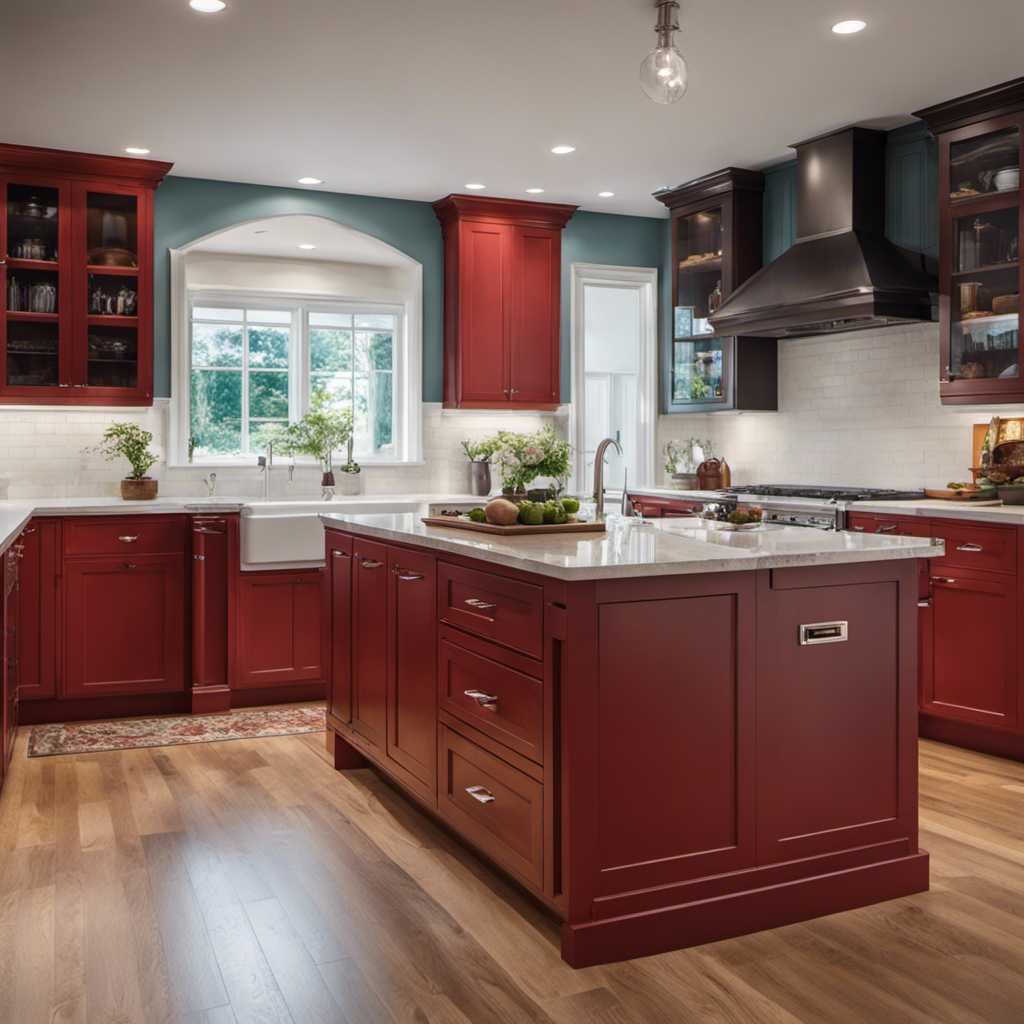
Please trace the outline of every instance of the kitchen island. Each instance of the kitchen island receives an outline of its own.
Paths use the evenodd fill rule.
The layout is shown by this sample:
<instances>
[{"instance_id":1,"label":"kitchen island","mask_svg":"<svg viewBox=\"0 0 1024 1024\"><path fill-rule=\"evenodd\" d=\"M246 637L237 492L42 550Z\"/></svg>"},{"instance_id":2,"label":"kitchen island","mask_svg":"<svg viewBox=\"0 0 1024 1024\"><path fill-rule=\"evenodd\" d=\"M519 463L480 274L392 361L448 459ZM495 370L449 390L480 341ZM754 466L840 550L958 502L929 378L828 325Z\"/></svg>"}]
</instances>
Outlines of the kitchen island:
<instances>
[{"instance_id":1,"label":"kitchen island","mask_svg":"<svg viewBox=\"0 0 1024 1024\"><path fill-rule=\"evenodd\" d=\"M917 846L917 560L942 554L930 538L847 534L774 527L734 533L693 519L653 524L609 516L606 534L506 538L426 526L414 516L325 515L330 601L329 745L339 770L372 764L562 920L562 956L577 968L700 944L924 891L928 886L928 856Z\"/></svg>"}]
</instances>

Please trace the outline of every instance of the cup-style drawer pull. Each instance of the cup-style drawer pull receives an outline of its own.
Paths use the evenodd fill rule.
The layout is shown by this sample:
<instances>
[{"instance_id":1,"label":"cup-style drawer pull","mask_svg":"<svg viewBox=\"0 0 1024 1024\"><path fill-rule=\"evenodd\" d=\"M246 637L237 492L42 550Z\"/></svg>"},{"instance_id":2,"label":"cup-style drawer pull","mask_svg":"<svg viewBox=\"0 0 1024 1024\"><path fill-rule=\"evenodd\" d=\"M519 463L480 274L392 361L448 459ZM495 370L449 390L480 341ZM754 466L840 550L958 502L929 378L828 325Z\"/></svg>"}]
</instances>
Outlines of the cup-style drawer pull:
<instances>
[{"instance_id":1,"label":"cup-style drawer pull","mask_svg":"<svg viewBox=\"0 0 1024 1024\"><path fill-rule=\"evenodd\" d=\"M492 802L496 799L493 794L485 788L478 785L467 787L464 790L475 799L482 803L488 803Z\"/></svg>"},{"instance_id":2,"label":"cup-style drawer pull","mask_svg":"<svg viewBox=\"0 0 1024 1024\"><path fill-rule=\"evenodd\" d=\"M464 691L464 694L477 702L481 707L493 712L497 712L497 707L498 699L497 695L490 694L481 690L471 689Z\"/></svg>"},{"instance_id":3,"label":"cup-style drawer pull","mask_svg":"<svg viewBox=\"0 0 1024 1024\"><path fill-rule=\"evenodd\" d=\"M333 557L346 557L344 558L350 557L349 552L341 550L333 550Z\"/></svg>"},{"instance_id":4,"label":"cup-style drawer pull","mask_svg":"<svg viewBox=\"0 0 1024 1024\"><path fill-rule=\"evenodd\" d=\"M970 552L974 553L983 551L983 547L974 543L967 543L957 547L956 550L962 552Z\"/></svg>"},{"instance_id":5,"label":"cup-style drawer pull","mask_svg":"<svg viewBox=\"0 0 1024 1024\"><path fill-rule=\"evenodd\" d=\"M490 612L496 610L497 606L496 604L487 602L478 598L468 598L463 602L467 605L482 612Z\"/></svg>"},{"instance_id":6,"label":"cup-style drawer pull","mask_svg":"<svg viewBox=\"0 0 1024 1024\"><path fill-rule=\"evenodd\" d=\"M122 535L118 537L118 541L125 543L132 543L138 540L138 535Z\"/></svg>"},{"instance_id":7,"label":"cup-style drawer pull","mask_svg":"<svg viewBox=\"0 0 1024 1024\"><path fill-rule=\"evenodd\" d=\"M425 574L417 571L402 568L398 566L394 566L392 570L393 574L404 580L419 580L425 578Z\"/></svg>"},{"instance_id":8,"label":"cup-style drawer pull","mask_svg":"<svg viewBox=\"0 0 1024 1024\"><path fill-rule=\"evenodd\" d=\"M363 568L371 569L381 567L384 563L378 560L366 559L364 558L361 563Z\"/></svg>"}]
</instances>

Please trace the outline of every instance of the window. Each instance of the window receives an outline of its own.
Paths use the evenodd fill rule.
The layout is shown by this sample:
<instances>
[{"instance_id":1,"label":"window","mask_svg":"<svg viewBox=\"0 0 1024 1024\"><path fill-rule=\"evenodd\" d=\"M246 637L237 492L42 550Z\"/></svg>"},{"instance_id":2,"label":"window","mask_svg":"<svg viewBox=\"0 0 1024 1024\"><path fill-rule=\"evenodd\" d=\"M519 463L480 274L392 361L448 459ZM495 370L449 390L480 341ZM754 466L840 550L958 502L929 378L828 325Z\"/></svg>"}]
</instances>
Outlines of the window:
<instances>
[{"instance_id":1,"label":"window","mask_svg":"<svg viewBox=\"0 0 1024 1024\"><path fill-rule=\"evenodd\" d=\"M400 371L404 307L387 304L319 301L307 303L268 298L234 299L199 293L190 303L189 432L195 461L224 461L246 458L262 450L258 434L263 425L292 423L308 411L311 396L324 391L337 405L353 410L355 456L362 460L396 460L396 376Z\"/></svg>"}]
</instances>

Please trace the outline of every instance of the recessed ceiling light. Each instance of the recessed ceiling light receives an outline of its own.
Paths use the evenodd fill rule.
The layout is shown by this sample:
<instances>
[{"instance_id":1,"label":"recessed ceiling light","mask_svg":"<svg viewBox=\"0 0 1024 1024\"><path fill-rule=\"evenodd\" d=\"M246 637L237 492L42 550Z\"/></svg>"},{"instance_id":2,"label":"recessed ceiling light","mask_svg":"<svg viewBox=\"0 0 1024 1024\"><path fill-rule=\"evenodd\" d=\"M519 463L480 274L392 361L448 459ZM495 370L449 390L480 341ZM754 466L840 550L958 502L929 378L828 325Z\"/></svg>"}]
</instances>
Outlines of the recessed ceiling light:
<instances>
[{"instance_id":1,"label":"recessed ceiling light","mask_svg":"<svg viewBox=\"0 0 1024 1024\"><path fill-rule=\"evenodd\" d=\"M324 181L315 177L309 176L298 179L298 183L306 185L316 185L324 183Z\"/></svg>"},{"instance_id":2,"label":"recessed ceiling light","mask_svg":"<svg viewBox=\"0 0 1024 1024\"><path fill-rule=\"evenodd\" d=\"M574 152L576 147L565 145L559 145L552 148L551 152L555 154L562 155Z\"/></svg>"},{"instance_id":3,"label":"recessed ceiling light","mask_svg":"<svg viewBox=\"0 0 1024 1024\"><path fill-rule=\"evenodd\" d=\"M831 29L834 34L851 34L856 33L864 29L866 25L865 21L853 19L855 20L847 20L839 22L833 25Z\"/></svg>"},{"instance_id":4,"label":"recessed ceiling light","mask_svg":"<svg viewBox=\"0 0 1024 1024\"><path fill-rule=\"evenodd\" d=\"M316 248L316 246L312 244L305 243L303 244L299 244L298 248L305 250L312 250Z\"/></svg>"},{"instance_id":5,"label":"recessed ceiling light","mask_svg":"<svg viewBox=\"0 0 1024 1024\"><path fill-rule=\"evenodd\" d=\"M524 191L531 194L536 194L543 193L545 190L541 188L529 188Z\"/></svg>"},{"instance_id":6,"label":"recessed ceiling light","mask_svg":"<svg viewBox=\"0 0 1024 1024\"><path fill-rule=\"evenodd\" d=\"M468 189L473 190L480 190L486 188L485 184L479 183L468 183L464 186Z\"/></svg>"},{"instance_id":7,"label":"recessed ceiling light","mask_svg":"<svg viewBox=\"0 0 1024 1024\"><path fill-rule=\"evenodd\" d=\"M137 155L145 155L150 153L150 149L141 147L129 146L125 147L124 151L130 154Z\"/></svg>"},{"instance_id":8,"label":"recessed ceiling light","mask_svg":"<svg viewBox=\"0 0 1024 1024\"><path fill-rule=\"evenodd\" d=\"M205 13L215 13L221 11L226 7L226 3L221 0L189 0L189 6L198 11Z\"/></svg>"},{"instance_id":9,"label":"recessed ceiling light","mask_svg":"<svg viewBox=\"0 0 1024 1024\"><path fill-rule=\"evenodd\" d=\"M615 196L615 193L610 191L603 191L598 193L599 197L611 197Z\"/></svg>"}]
</instances>

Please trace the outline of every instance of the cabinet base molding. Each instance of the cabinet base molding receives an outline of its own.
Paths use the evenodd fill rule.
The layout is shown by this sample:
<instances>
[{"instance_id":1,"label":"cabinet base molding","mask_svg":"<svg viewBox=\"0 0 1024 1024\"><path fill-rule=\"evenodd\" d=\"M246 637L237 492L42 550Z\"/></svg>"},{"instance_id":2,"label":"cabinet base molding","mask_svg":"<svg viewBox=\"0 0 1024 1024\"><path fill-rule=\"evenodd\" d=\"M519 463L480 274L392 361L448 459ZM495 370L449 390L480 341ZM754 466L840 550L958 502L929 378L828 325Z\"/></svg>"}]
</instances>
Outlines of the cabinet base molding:
<instances>
[{"instance_id":1,"label":"cabinet base molding","mask_svg":"<svg viewBox=\"0 0 1024 1024\"><path fill-rule=\"evenodd\" d=\"M929 855L923 850L905 857L748 890L611 919L562 925L561 957L576 969L658 954L749 934L927 891L929 887Z\"/></svg>"},{"instance_id":2,"label":"cabinet base molding","mask_svg":"<svg viewBox=\"0 0 1024 1024\"><path fill-rule=\"evenodd\" d=\"M919 735L923 738L930 739L986 754L1005 758L1024 763L1024 735L1004 729L968 722L958 721L928 714L922 712L919 717Z\"/></svg>"},{"instance_id":3,"label":"cabinet base molding","mask_svg":"<svg viewBox=\"0 0 1024 1024\"><path fill-rule=\"evenodd\" d=\"M351 770L368 767L369 763L365 757L353 746L340 736L332 729L328 728L326 734L326 749L333 759L333 765L336 770Z\"/></svg>"},{"instance_id":4,"label":"cabinet base molding","mask_svg":"<svg viewBox=\"0 0 1024 1024\"><path fill-rule=\"evenodd\" d=\"M225 685L212 685L210 686L194 687L191 691L191 710L193 714L206 714L223 713L231 710L231 689Z\"/></svg>"}]
</instances>

